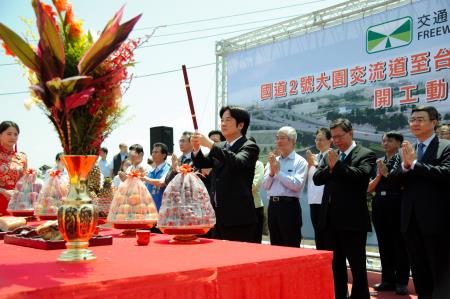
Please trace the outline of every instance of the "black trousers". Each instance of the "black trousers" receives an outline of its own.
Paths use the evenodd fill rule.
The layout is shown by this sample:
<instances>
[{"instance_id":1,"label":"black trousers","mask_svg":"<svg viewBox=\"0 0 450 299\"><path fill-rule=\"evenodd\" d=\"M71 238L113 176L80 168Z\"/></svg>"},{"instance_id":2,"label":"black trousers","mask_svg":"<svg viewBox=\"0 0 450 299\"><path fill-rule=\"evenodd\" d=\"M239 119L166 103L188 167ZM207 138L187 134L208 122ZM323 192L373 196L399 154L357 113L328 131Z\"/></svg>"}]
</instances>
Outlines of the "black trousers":
<instances>
[{"instance_id":1,"label":"black trousers","mask_svg":"<svg viewBox=\"0 0 450 299\"><path fill-rule=\"evenodd\" d=\"M355 299L370 299L366 267L366 253L365 249L367 234L367 232L352 231L336 230L329 226L327 229L323 230L325 245L325 249L333 251L333 258L332 265L335 290L335 299L343 299L347 298L347 293L348 289L347 285L348 281L347 272L346 259L349 261L353 279L351 295L350 298Z\"/></svg>"},{"instance_id":2,"label":"black trousers","mask_svg":"<svg viewBox=\"0 0 450 299\"><path fill-rule=\"evenodd\" d=\"M401 285L407 285L409 280L410 266L405 243L403 236L400 230L400 198L396 197L382 196L376 196L372 202L372 219L377 237L381 263L382 271L382 276L381 281Z\"/></svg>"},{"instance_id":3,"label":"black trousers","mask_svg":"<svg viewBox=\"0 0 450 299\"><path fill-rule=\"evenodd\" d=\"M216 223L213 233L213 239L217 239L233 241L249 242L253 242L255 234L256 226L256 222L248 225L230 226L224 226Z\"/></svg>"},{"instance_id":4,"label":"black trousers","mask_svg":"<svg viewBox=\"0 0 450 299\"><path fill-rule=\"evenodd\" d=\"M416 292L420 299L446 299L450 298L450 244L448 232L439 234L426 234L421 231L417 224L415 216L412 214L411 221L405 234L406 245L411 264L413 280Z\"/></svg>"},{"instance_id":5,"label":"black trousers","mask_svg":"<svg viewBox=\"0 0 450 299\"><path fill-rule=\"evenodd\" d=\"M259 245L262 241L262 239L264 220L264 207L258 207L260 208L255 208L256 215L257 217L257 221L254 238L254 243L259 243Z\"/></svg>"},{"instance_id":6,"label":"black trousers","mask_svg":"<svg viewBox=\"0 0 450 299\"><path fill-rule=\"evenodd\" d=\"M271 245L285 246L290 247L300 247L301 239L301 232L302 220L301 209L299 200L281 200L277 202L270 200L268 210L268 223Z\"/></svg>"},{"instance_id":7,"label":"black trousers","mask_svg":"<svg viewBox=\"0 0 450 299\"><path fill-rule=\"evenodd\" d=\"M320 250L324 250L325 249L325 245L323 235L321 230L319 230L319 224L320 216L321 204L311 204L309 205L310 209L310 214L312 225L313 226L315 239L316 249Z\"/></svg>"}]
</instances>

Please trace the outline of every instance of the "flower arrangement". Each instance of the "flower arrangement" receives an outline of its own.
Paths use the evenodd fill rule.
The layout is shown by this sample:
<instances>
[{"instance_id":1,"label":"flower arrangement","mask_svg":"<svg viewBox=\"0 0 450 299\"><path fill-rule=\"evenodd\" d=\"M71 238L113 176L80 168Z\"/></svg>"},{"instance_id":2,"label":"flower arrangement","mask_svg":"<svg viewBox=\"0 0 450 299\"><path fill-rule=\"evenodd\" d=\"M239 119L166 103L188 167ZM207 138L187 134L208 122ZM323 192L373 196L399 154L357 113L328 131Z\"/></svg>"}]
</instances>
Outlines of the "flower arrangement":
<instances>
[{"instance_id":1,"label":"flower arrangement","mask_svg":"<svg viewBox=\"0 0 450 299\"><path fill-rule=\"evenodd\" d=\"M15 56L28 70L32 98L43 110L54 126L59 136L65 154L78 155L97 154L102 143L117 125L125 109L121 104L122 84L131 80L126 68L134 64L133 51L140 45L140 40L126 40L141 14L120 25L124 7L121 8L107 24L96 41L90 32L85 32L82 28L82 21L74 18L72 7L66 0L52 0L54 8L38 0L32 0L39 36L39 42L35 48L2 23L0 23L0 34L6 54Z\"/></svg>"}]
</instances>

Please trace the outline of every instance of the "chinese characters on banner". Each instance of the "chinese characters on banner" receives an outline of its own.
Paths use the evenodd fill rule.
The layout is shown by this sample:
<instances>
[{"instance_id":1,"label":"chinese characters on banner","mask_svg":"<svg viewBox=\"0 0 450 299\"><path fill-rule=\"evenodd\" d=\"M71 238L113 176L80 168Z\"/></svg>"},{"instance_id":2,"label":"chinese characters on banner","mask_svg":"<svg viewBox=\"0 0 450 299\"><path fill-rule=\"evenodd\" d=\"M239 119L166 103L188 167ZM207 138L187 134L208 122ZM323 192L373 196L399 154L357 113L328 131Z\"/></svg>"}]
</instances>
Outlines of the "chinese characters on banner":
<instances>
[{"instance_id":1,"label":"chinese characters on banner","mask_svg":"<svg viewBox=\"0 0 450 299\"><path fill-rule=\"evenodd\" d=\"M260 84L260 100L267 100L300 94L304 95L324 91L369 84L374 85L373 96L373 108L388 108L393 106L393 96L398 100L399 105L411 104L420 102L427 103L446 100L448 96L448 76L440 75L439 72L446 69L450 69L450 48L446 47L433 48L438 50L432 53L428 50L417 50L414 54L391 58L386 58L386 61L378 61L364 65L359 65L349 68L342 68L313 75L306 75L288 82L282 80L275 82ZM416 17L417 22L416 33L417 41L426 40L445 35L450 34L450 25L446 24L448 20L447 9L443 8L430 13L422 13ZM419 84L405 83L400 86L394 87L389 80L401 78L412 77L420 74L424 74L434 72L436 76ZM385 82L385 84L375 84Z\"/></svg>"},{"instance_id":2,"label":"chinese characters on banner","mask_svg":"<svg viewBox=\"0 0 450 299\"><path fill-rule=\"evenodd\" d=\"M316 76L310 75L301 77L297 80L291 80L288 82L283 80L272 83L265 83L261 85L260 99L263 100L286 97L287 95L308 94L321 91L322 89L327 90L384 81L388 79L398 78L426 73L433 71L438 72L445 69L450 69L450 49L446 48L440 48L436 53L424 52L412 54L408 57L398 57L385 61L380 61L364 66L358 65L348 69L347 68L334 70L329 74L323 72ZM425 86L425 101L430 102L446 100L448 96L448 83L444 79L440 78L426 81ZM374 89L373 108L387 108L392 106L393 102L393 87L382 87ZM399 86L399 91L403 96L399 101L400 105L415 103L419 102L420 98L412 94L419 89L417 84Z\"/></svg>"}]
</instances>

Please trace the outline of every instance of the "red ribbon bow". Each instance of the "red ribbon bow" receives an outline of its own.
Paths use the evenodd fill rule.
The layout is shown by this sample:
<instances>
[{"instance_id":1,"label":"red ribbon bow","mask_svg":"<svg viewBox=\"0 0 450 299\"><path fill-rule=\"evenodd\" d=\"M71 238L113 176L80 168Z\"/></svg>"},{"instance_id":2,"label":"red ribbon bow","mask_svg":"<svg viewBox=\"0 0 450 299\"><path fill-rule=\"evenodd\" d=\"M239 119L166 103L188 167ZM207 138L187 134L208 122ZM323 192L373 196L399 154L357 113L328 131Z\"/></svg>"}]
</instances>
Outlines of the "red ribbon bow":
<instances>
[{"instance_id":1,"label":"red ribbon bow","mask_svg":"<svg viewBox=\"0 0 450 299\"><path fill-rule=\"evenodd\" d=\"M25 173L25 174L30 175L36 175L36 171L34 169L30 168L26 170Z\"/></svg>"},{"instance_id":2,"label":"red ribbon bow","mask_svg":"<svg viewBox=\"0 0 450 299\"><path fill-rule=\"evenodd\" d=\"M59 170L51 170L49 173L50 177L54 177L59 176L57 177L61 176L62 172L62 171L58 169Z\"/></svg>"},{"instance_id":3,"label":"red ribbon bow","mask_svg":"<svg viewBox=\"0 0 450 299\"><path fill-rule=\"evenodd\" d=\"M131 178L140 178L142 176L140 171L138 170L132 170L128 173L128 177Z\"/></svg>"},{"instance_id":4,"label":"red ribbon bow","mask_svg":"<svg viewBox=\"0 0 450 299\"><path fill-rule=\"evenodd\" d=\"M192 166L187 164L184 164L182 165L178 168L178 172L185 174L190 173L188 172L193 172L193 170Z\"/></svg>"}]
</instances>

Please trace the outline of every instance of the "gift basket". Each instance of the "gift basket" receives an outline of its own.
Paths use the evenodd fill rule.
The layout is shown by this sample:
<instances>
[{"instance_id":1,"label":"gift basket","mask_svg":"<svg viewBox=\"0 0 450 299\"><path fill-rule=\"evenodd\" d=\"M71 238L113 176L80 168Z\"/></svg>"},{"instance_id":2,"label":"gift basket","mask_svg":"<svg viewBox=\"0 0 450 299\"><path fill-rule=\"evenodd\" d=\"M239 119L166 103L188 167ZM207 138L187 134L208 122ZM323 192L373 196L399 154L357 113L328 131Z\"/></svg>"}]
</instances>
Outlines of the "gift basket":
<instances>
[{"instance_id":1,"label":"gift basket","mask_svg":"<svg viewBox=\"0 0 450 299\"><path fill-rule=\"evenodd\" d=\"M163 195L162 204L159 212L158 227L164 234L175 235L171 242L198 242L196 235L206 234L215 224L215 216L206 187L203 183L192 171L191 165L183 165L179 168L179 172L175 177L168 185Z\"/></svg>"},{"instance_id":2,"label":"gift basket","mask_svg":"<svg viewBox=\"0 0 450 299\"><path fill-rule=\"evenodd\" d=\"M59 207L62 203L62 199L66 197L68 192L68 179L63 177L61 170L50 170L48 178L44 183L42 189L39 195L38 199L34 208L34 215L41 220L53 220L57 219L57 212Z\"/></svg>"},{"instance_id":3,"label":"gift basket","mask_svg":"<svg viewBox=\"0 0 450 299\"><path fill-rule=\"evenodd\" d=\"M158 213L156 207L150 194L144 183L140 180L141 175L140 171L131 171L128 175L127 179L121 184L115 193L111 204L107 218L108 222L112 223L115 228L122 229L142 229L154 227L158 217Z\"/></svg>"},{"instance_id":4,"label":"gift basket","mask_svg":"<svg viewBox=\"0 0 450 299\"><path fill-rule=\"evenodd\" d=\"M24 174L19 180L16 184L15 189L9 201L7 211L14 216L32 216L34 213L34 207L38 198L39 193L42 187L42 184L38 178L37 180L37 172L33 169L27 169Z\"/></svg>"}]
</instances>

